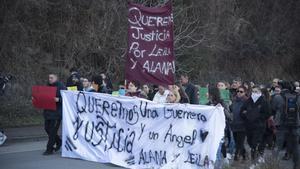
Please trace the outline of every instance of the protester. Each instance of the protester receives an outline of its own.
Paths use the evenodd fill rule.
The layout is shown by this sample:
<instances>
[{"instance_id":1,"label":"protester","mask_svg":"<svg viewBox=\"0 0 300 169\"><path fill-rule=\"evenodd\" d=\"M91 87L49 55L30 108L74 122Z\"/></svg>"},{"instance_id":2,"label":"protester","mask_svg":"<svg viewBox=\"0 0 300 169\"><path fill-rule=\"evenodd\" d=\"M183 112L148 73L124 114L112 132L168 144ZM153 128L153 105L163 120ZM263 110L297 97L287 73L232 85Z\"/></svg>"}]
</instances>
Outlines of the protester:
<instances>
[{"instance_id":1,"label":"protester","mask_svg":"<svg viewBox=\"0 0 300 169\"><path fill-rule=\"evenodd\" d=\"M147 98L147 96L142 93L139 89L139 85L140 86L138 82L134 81L130 81L128 84L128 89L126 95L127 96L136 97L143 98Z\"/></svg>"},{"instance_id":2,"label":"protester","mask_svg":"<svg viewBox=\"0 0 300 169\"><path fill-rule=\"evenodd\" d=\"M227 140L228 154L229 152L228 157L231 158L231 154L235 153L234 152L234 146L235 148L234 143L233 136L229 123L232 119L231 120L232 116L228 116L228 114L227 114L225 134L226 142ZM217 87L220 91L221 92L223 90L227 90L226 87L225 83L223 82L218 82L216 86L217 86ZM226 100L228 101L223 101L223 106L224 104L227 109L229 106L232 102L231 100Z\"/></svg>"},{"instance_id":3,"label":"protester","mask_svg":"<svg viewBox=\"0 0 300 169\"><path fill-rule=\"evenodd\" d=\"M168 94L166 103L167 102L168 103L179 103L179 100L181 100L177 98L181 98L180 97L179 93L173 90L174 91L170 91Z\"/></svg>"},{"instance_id":4,"label":"protester","mask_svg":"<svg viewBox=\"0 0 300 169\"><path fill-rule=\"evenodd\" d=\"M155 95L153 99L153 102L160 103L166 103L167 101L167 97L169 93L169 89L168 91L164 86L160 85L158 87L158 91Z\"/></svg>"},{"instance_id":5,"label":"protester","mask_svg":"<svg viewBox=\"0 0 300 169\"><path fill-rule=\"evenodd\" d=\"M126 86L124 85L125 83L125 81L120 81L119 84L119 88L118 92L120 96L125 96L126 94Z\"/></svg>"},{"instance_id":6,"label":"protester","mask_svg":"<svg viewBox=\"0 0 300 169\"><path fill-rule=\"evenodd\" d=\"M226 81L224 82L227 90L230 90L231 86L229 82Z\"/></svg>"},{"instance_id":7,"label":"protester","mask_svg":"<svg viewBox=\"0 0 300 169\"><path fill-rule=\"evenodd\" d=\"M292 155L294 164L292 169L299 169L300 167L299 145L300 129L300 109L299 111L300 103L300 98L298 94L294 92L293 86L289 82L281 81L278 84L282 89L280 94L276 94L273 98L272 102L272 106L273 118L275 118L276 129L277 129L276 135L277 153L275 154L279 155L279 151L281 150L283 146L284 140L286 140L287 153L285 158L289 158L290 153Z\"/></svg>"},{"instance_id":8,"label":"protester","mask_svg":"<svg viewBox=\"0 0 300 169\"><path fill-rule=\"evenodd\" d=\"M281 86L276 86L274 89L274 95L271 96L271 115L273 116L270 116L274 119L276 127L277 126L279 126L282 119L281 115L283 115L284 107L284 100L281 94Z\"/></svg>"},{"instance_id":9,"label":"protester","mask_svg":"<svg viewBox=\"0 0 300 169\"><path fill-rule=\"evenodd\" d=\"M209 103L208 101L207 105L215 106L219 105L223 107L224 107L224 111L225 117L227 117L231 116L227 110L229 110L229 108L225 105L223 100L221 98L220 94L220 90L216 87L212 86L214 87L209 87L208 91L208 95ZM222 162L222 157L223 155L225 165L226 164L229 164L229 159L225 157L227 157L227 153L225 141L225 136L220 143L220 145L217 154L217 158L215 168L218 169L220 168L221 169L223 165ZM224 131L224 135L225 133L227 131Z\"/></svg>"},{"instance_id":10,"label":"protester","mask_svg":"<svg viewBox=\"0 0 300 169\"><path fill-rule=\"evenodd\" d=\"M230 92L230 97L232 101L235 96L236 96L238 87L240 87L242 83L241 79L239 78L235 78L237 79L233 80L231 87L229 90Z\"/></svg>"},{"instance_id":11,"label":"protester","mask_svg":"<svg viewBox=\"0 0 300 169\"><path fill-rule=\"evenodd\" d=\"M266 129L263 135L262 142L259 149L261 150L259 151L264 151L265 147L268 146L268 148L272 149L274 145L275 141L275 124L273 119L270 115L270 118L266 121L265 126L266 124ZM269 92L267 88L262 88L261 91L262 91L262 95L266 101L268 105L268 109L269 108L268 112L271 113L271 97Z\"/></svg>"},{"instance_id":12,"label":"protester","mask_svg":"<svg viewBox=\"0 0 300 169\"><path fill-rule=\"evenodd\" d=\"M153 85L152 88L151 92L148 94L148 100L151 100L152 101L155 95L158 91L158 85Z\"/></svg>"},{"instance_id":13,"label":"protester","mask_svg":"<svg viewBox=\"0 0 300 169\"><path fill-rule=\"evenodd\" d=\"M12 79L12 76L10 75L2 75L1 71L0 73L0 96L4 95L6 86L8 82ZM4 133L4 131L0 131L0 146L4 144L7 138L7 137Z\"/></svg>"},{"instance_id":14,"label":"protester","mask_svg":"<svg viewBox=\"0 0 300 169\"><path fill-rule=\"evenodd\" d=\"M246 97L250 97L252 88L254 86L251 86L251 82L246 81L244 82L243 82L242 86L244 86L247 92L245 93Z\"/></svg>"},{"instance_id":15,"label":"protester","mask_svg":"<svg viewBox=\"0 0 300 169\"><path fill-rule=\"evenodd\" d=\"M48 155L53 154L53 151L58 151L63 143L57 133L61 122L62 116L62 100L60 92L61 90L65 90L67 88L59 81L58 80L58 76L55 74L49 74L48 85L49 86L57 87L56 96L57 97L53 98L56 103L56 110L44 110L44 116L45 122L44 124L45 130L48 135L48 139L47 148L43 155Z\"/></svg>"},{"instance_id":16,"label":"protester","mask_svg":"<svg viewBox=\"0 0 300 169\"><path fill-rule=\"evenodd\" d=\"M151 93L153 92L149 87L147 84L144 84L142 87L142 92L146 97L147 95L147 99L150 100L150 96L151 98L153 94Z\"/></svg>"},{"instance_id":17,"label":"protester","mask_svg":"<svg viewBox=\"0 0 300 169\"><path fill-rule=\"evenodd\" d=\"M281 86L279 85L275 87L274 88L274 93L271 97L271 117L274 121L276 128L276 142L277 150L279 150L283 149L285 137L285 132L282 127L283 123L284 107L285 102L283 97L281 94ZM289 157L290 153L288 152L287 151L284 158L289 159Z\"/></svg>"},{"instance_id":18,"label":"protester","mask_svg":"<svg viewBox=\"0 0 300 169\"><path fill-rule=\"evenodd\" d=\"M265 129L265 125L266 121L269 117L269 111L268 104L264 97L263 98L261 90L259 87L255 86L252 90L251 96L245 103L242 107L241 109L241 113L240 114L244 121L245 125L247 140L248 143L251 149L251 160L255 163L257 159L259 163L264 161L264 160L262 156L264 152L263 152L259 150L258 149L261 143L262 145L262 140Z\"/></svg>"},{"instance_id":19,"label":"protester","mask_svg":"<svg viewBox=\"0 0 300 169\"><path fill-rule=\"evenodd\" d=\"M71 75L68 77L66 85L67 87L71 87L76 86L77 88L77 90L82 91L83 87L82 86L81 80L80 82L81 77L79 73L76 68L71 68L70 71Z\"/></svg>"},{"instance_id":20,"label":"protester","mask_svg":"<svg viewBox=\"0 0 300 169\"><path fill-rule=\"evenodd\" d=\"M243 86L247 89L245 90L249 90L250 86L250 82L246 81L245 80L242 84L242 86Z\"/></svg>"},{"instance_id":21,"label":"protester","mask_svg":"<svg viewBox=\"0 0 300 169\"><path fill-rule=\"evenodd\" d=\"M13 78L12 75L3 75L0 71L0 96L4 95L6 86L7 86L7 83Z\"/></svg>"},{"instance_id":22,"label":"protester","mask_svg":"<svg viewBox=\"0 0 300 169\"><path fill-rule=\"evenodd\" d=\"M102 79L101 88L101 93L113 94L112 93L113 86L112 83L110 79L106 74L102 73L100 75Z\"/></svg>"},{"instance_id":23,"label":"protester","mask_svg":"<svg viewBox=\"0 0 300 169\"><path fill-rule=\"evenodd\" d=\"M91 82L87 79L89 78L82 78L82 81L83 91L87 91L88 92L92 91Z\"/></svg>"},{"instance_id":24,"label":"protester","mask_svg":"<svg viewBox=\"0 0 300 169\"><path fill-rule=\"evenodd\" d=\"M148 96L149 92L150 94L150 89L148 85L146 84L142 85L142 87L141 91L144 95Z\"/></svg>"},{"instance_id":25,"label":"protester","mask_svg":"<svg viewBox=\"0 0 300 169\"><path fill-rule=\"evenodd\" d=\"M180 81L185 90L185 91L189 98L190 104L199 104L198 89L199 88L196 88L194 84L190 83L189 78L187 74L182 74L180 77Z\"/></svg>"},{"instance_id":26,"label":"protester","mask_svg":"<svg viewBox=\"0 0 300 169\"><path fill-rule=\"evenodd\" d=\"M274 93L275 87L279 86L279 83L281 80L277 78L274 78L272 81L272 83L270 89L270 94L273 95L274 95Z\"/></svg>"},{"instance_id":27,"label":"protester","mask_svg":"<svg viewBox=\"0 0 300 169\"><path fill-rule=\"evenodd\" d=\"M280 79L276 78L274 78L272 82L272 85L271 90L273 91L275 88L276 87L280 84L279 83Z\"/></svg>"},{"instance_id":28,"label":"protester","mask_svg":"<svg viewBox=\"0 0 300 169\"><path fill-rule=\"evenodd\" d=\"M215 106L219 104L222 106L226 108L226 105L225 105L223 100L221 98L220 91L217 87L211 86L213 87L209 87L208 90L208 98L209 102L206 104L209 105Z\"/></svg>"},{"instance_id":29,"label":"protester","mask_svg":"<svg viewBox=\"0 0 300 169\"><path fill-rule=\"evenodd\" d=\"M180 83L178 84L177 85L179 89L178 91L180 96L180 100L179 103L190 103L189 98L185 91Z\"/></svg>"},{"instance_id":30,"label":"protester","mask_svg":"<svg viewBox=\"0 0 300 169\"><path fill-rule=\"evenodd\" d=\"M178 86L176 85L169 85L168 87L169 91L170 91L174 92L172 93L176 95L176 101L174 102L179 103L181 99L179 91L180 90Z\"/></svg>"},{"instance_id":31,"label":"protester","mask_svg":"<svg viewBox=\"0 0 300 169\"><path fill-rule=\"evenodd\" d=\"M234 160L237 161L238 161L241 156L244 161L246 160L246 150L244 144L244 143L246 136L244 121L242 119L240 115L241 108L248 98L246 97L247 90L244 86L240 86L237 91L237 95L236 96L233 100L232 104L230 106L230 111L233 115L233 120L231 123L231 130L232 130L235 143L235 153Z\"/></svg>"},{"instance_id":32,"label":"protester","mask_svg":"<svg viewBox=\"0 0 300 169\"><path fill-rule=\"evenodd\" d=\"M97 75L96 75L92 77L91 85L92 87L91 92L94 92L101 93L102 78L101 76Z\"/></svg>"},{"instance_id":33,"label":"protester","mask_svg":"<svg viewBox=\"0 0 300 169\"><path fill-rule=\"evenodd\" d=\"M220 89L221 89L225 90L226 88L226 86L224 82L218 82L217 84L217 88Z\"/></svg>"}]
</instances>

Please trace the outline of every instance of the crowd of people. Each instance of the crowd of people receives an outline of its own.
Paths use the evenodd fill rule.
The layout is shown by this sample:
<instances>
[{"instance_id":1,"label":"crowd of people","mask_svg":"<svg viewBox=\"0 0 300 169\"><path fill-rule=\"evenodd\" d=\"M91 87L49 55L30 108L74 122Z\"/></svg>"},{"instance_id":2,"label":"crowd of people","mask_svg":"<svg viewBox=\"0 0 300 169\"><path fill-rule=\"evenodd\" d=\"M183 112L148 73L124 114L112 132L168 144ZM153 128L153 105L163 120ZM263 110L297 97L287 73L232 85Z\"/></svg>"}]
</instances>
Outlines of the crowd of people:
<instances>
[{"instance_id":1,"label":"crowd of people","mask_svg":"<svg viewBox=\"0 0 300 169\"><path fill-rule=\"evenodd\" d=\"M219 104L223 106L226 119L226 127L224 131L224 137L221 141L217 155L217 160L215 164L215 168L221 168L224 163L228 163L232 156L234 161L242 161L251 160L253 165L249 168L254 168L256 164L264 162L264 150L267 148L271 149L278 158L280 150L285 149L284 161L292 158L294 163L294 169L300 169L299 156L299 137L300 133L299 129L300 123L299 113L300 99L300 88L298 80L292 83L275 78L270 85L258 85L253 82L244 82L238 78L229 83L222 81L215 84L208 84L204 86L208 88L207 96L208 100L207 105L211 105L215 106ZM93 78L81 77L77 69L71 69L70 76L67 80L66 87L58 80L57 74L49 74L49 85L58 87L57 98L55 99L58 108L56 111L44 110L45 124L45 129L49 136L47 149L43 155L48 155L60 149L61 141L57 135L57 131L61 120L61 98L59 90L63 90L67 87L76 86L78 90L90 92L95 92L112 94L114 89L110 78L103 73L92 77ZM199 99L199 86L194 85L190 80L187 74L181 74L178 83L171 85L157 85L141 84L137 81L120 82L117 90L119 95L123 95L147 99L157 103L179 103L200 104ZM230 94L230 102L225 102L220 95L220 89L228 90Z\"/></svg>"}]
</instances>

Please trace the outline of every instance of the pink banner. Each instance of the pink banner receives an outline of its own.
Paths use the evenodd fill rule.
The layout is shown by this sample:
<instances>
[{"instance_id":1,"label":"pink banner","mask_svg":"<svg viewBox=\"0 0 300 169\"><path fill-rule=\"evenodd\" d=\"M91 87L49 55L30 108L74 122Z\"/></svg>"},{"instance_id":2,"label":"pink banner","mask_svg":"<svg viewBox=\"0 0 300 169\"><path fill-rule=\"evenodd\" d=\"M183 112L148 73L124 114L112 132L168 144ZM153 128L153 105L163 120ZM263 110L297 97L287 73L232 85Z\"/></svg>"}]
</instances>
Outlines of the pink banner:
<instances>
[{"instance_id":1,"label":"pink banner","mask_svg":"<svg viewBox=\"0 0 300 169\"><path fill-rule=\"evenodd\" d=\"M172 7L171 0L162 7L151 8L129 2L128 17L128 44L126 66L126 80L137 80L144 83L161 84L174 84L175 65L175 61L173 45L173 22Z\"/></svg>"}]
</instances>

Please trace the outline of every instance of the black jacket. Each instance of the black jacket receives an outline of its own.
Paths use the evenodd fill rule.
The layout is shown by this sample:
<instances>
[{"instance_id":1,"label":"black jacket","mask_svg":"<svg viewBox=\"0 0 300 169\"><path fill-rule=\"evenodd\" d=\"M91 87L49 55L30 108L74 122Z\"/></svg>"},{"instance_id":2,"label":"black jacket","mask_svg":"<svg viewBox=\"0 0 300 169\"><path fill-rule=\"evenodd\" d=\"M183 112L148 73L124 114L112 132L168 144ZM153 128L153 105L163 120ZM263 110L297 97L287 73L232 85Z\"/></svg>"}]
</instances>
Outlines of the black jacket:
<instances>
[{"instance_id":1,"label":"black jacket","mask_svg":"<svg viewBox=\"0 0 300 169\"><path fill-rule=\"evenodd\" d=\"M299 127L300 125L300 97L297 93L293 92L288 91L290 90L284 89L281 92L281 94L273 97L272 102L273 102L272 107L273 114L275 115L275 123L277 126L290 127ZM296 111L297 115L293 113L292 112L293 115L292 116L288 116L287 106L288 108L288 106L286 102L286 98L288 95L292 95L296 97Z\"/></svg>"},{"instance_id":2,"label":"black jacket","mask_svg":"<svg viewBox=\"0 0 300 169\"><path fill-rule=\"evenodd\" d=\"M186 97L181 97L179 103L185 104L183 103L189 103L189 99Z\"/></svg>"},{"instance_id":3,"label":"black jacket","mask_svg":"<svg viewBox=\"0 0 300 169\"><path fill-rule=\"evenodd\" d=\"M196 88L193 84L189 83L185 86L185 91L187 95L189 98L190 104L199 104L198 91L197 86Z\"/></svg>"},{"instance_id":4,"label":"black jacket","mask_svg":"<svg viewBox=\"0 0 300 169\"><path fill-rule=\"evenodd\" d=\"M62 90L66 90L66 87L62 84L64 83L58 82L57 82L52 85L48 84L48 86L50 86L57 87L56 96L57 97L59 98L59 102L56 103L56 108L55 112L54 110L46 110L45 108L43 115L44 113L44 118L47 120L58 120L62 119L62 100L60 91Z\"/></svg>"},{"instance_id":5,"label":"black jacket","mask_svg":"<svg viewBox=\"0 0 300 169\"><path fill-rule=\"evenodd\" d=\"M100 89L101 93L103 93L112 94L113 88L113 86L111 81L107 76L106 79L104 81L106 84L106 86L101 85Z\"/></svg>"},{"instance_id":6,"label":"black jacket","mask_svg":"<svg viewBox=\"0 0 300 169\"><path fill-rule=\"evenodd\" d=\"M241 98L235 97L232 103L229 108L230 108L230 112L232 113L233 117L233 119L231 123L230 124L232 131L236 132L241 131L245 131L245 127L244 120L241 118L240 113L241 109L245 102L246 102L247 98Z\"/></svg>"},{"instance_id":7,"label":"black jacket","mask_svg":"<svg viewBox=\"0 0 300 169\"><path fill-rule=\"evenodd\" d=\"M266 120L270 117L269 106L268 102L261 96L255 103L251 97L245 102L241 109L241 110L240 114L243 119L244 120L246 129L264 129L266 126Z\"/></svg>"},{"instance_id":8,"label":"black jacket","mask_svg":"<svg viewBox=\"0 0 300 169\"><path fill-rule=\"evenodd\" d=\"M78 91L82 91L83 89L82 82L81 84L80 78L81 78L79 73L75 72L73 73L68 77L66 85L67 87L76 86Z\"/></svg>"},{"instance_id":9,"label":"black jacket","mask_svg":"<svg viewBox=\"0 0 300 169\"><path fill-rule=\"evenodd\" d=\"M230 88L229 90L230 94L230 99L233 100L234 100L237 94L237 89Z\"/></svg>"}]
</instances>

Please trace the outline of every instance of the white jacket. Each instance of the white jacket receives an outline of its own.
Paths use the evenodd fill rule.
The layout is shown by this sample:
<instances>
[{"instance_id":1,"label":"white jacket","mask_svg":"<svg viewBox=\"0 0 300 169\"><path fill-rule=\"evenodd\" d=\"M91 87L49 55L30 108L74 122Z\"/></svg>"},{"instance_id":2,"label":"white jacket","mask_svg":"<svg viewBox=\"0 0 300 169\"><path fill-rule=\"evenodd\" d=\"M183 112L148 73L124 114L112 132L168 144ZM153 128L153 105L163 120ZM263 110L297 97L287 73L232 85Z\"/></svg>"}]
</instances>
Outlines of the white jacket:
<instances>
[{"instance_id":1,"label":"white jacket","mask_svg":"<svg viewBox=\"0 0 300 169\"><path fill-rule=\"evenodd\" d=\"M169 90L165 90L163 95L162 95L158 92L156 93L153 99L153 102L160 103L166 103L167 101L167 97L169 93Z\"/></svg>"}]
</instances>

